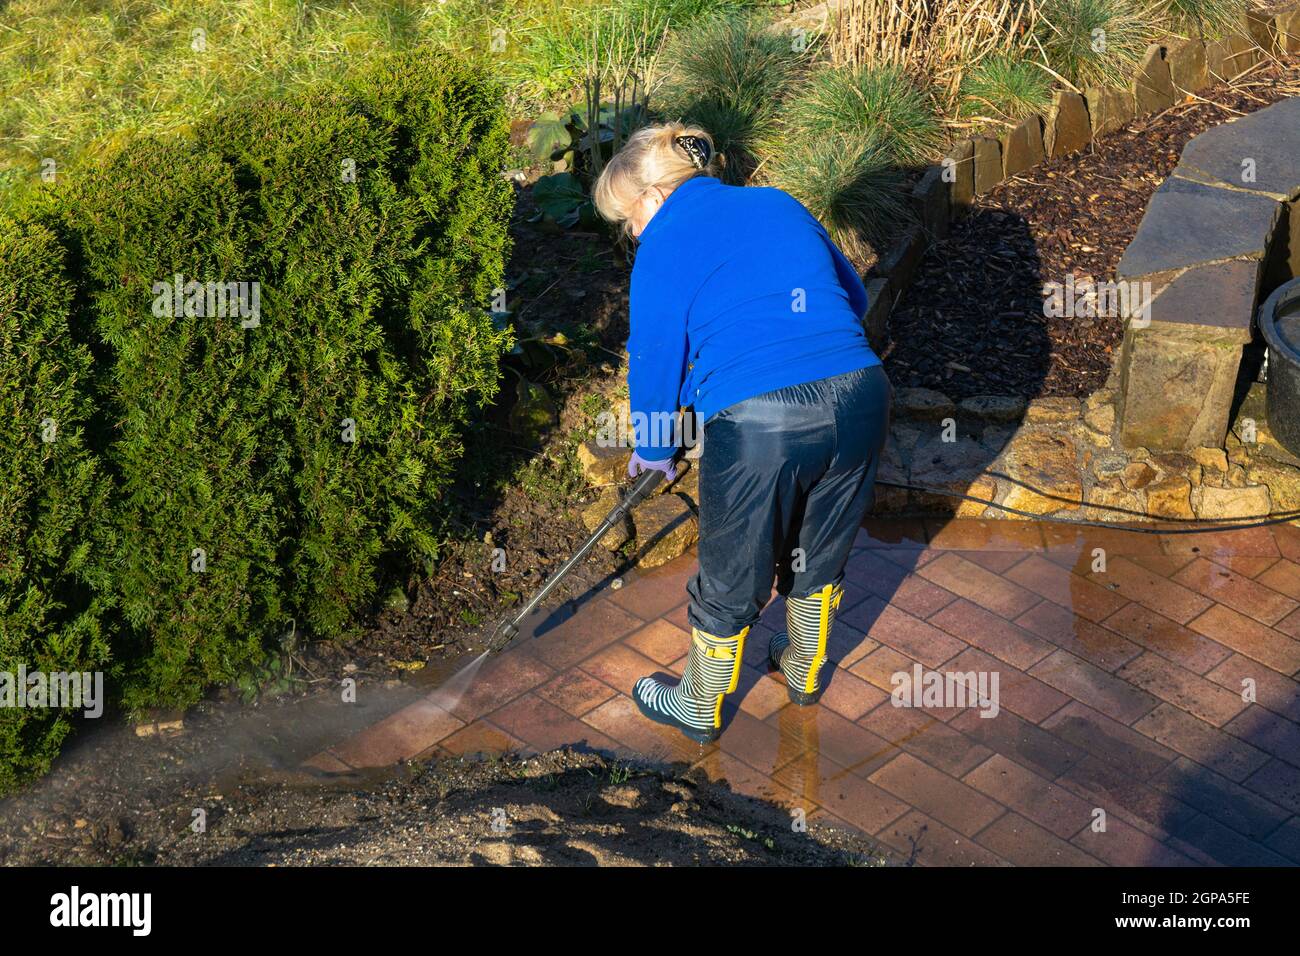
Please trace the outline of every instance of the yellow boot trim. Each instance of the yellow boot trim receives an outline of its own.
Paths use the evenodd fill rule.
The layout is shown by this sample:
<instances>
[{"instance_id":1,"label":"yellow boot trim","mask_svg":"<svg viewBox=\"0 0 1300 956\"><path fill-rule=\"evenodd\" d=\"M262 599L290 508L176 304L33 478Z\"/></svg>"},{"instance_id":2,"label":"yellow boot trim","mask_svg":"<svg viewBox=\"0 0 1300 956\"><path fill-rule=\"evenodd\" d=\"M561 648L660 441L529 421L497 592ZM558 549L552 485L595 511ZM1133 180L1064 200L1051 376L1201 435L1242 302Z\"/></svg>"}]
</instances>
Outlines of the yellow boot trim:
<instances>
[{"instance_id":1,"label":"yellow boot trim","mask_svg":"<svg viewBox=\"0 0 1300 956\"><path fill-rule=\"evenodd\" d=\"M726 638L720 638L693 628L693 638L694 650L703 658L723 666L730 665L724 688L718 686L713 711L713 724L715 728L721 726L721 708L724 695L736 691L743 655L744 640L750 628L746 627L739 634ZM723 673L719 667L719 676Z\"/></svg>"},{"instance_id":2,"label":"yellow boot trim","mask_svg":"<svg viewBox=\"0 0 1300 956\"><path fill-rule=\"evenodd\" d=\"M803 691L810 694L817 690L817 683L822 665L826 656L832 610L837 609L843 592L832 585L826 585L816 594L820 601L820 611L817 649L805 680Z\"/></svg>"}]
</instances>

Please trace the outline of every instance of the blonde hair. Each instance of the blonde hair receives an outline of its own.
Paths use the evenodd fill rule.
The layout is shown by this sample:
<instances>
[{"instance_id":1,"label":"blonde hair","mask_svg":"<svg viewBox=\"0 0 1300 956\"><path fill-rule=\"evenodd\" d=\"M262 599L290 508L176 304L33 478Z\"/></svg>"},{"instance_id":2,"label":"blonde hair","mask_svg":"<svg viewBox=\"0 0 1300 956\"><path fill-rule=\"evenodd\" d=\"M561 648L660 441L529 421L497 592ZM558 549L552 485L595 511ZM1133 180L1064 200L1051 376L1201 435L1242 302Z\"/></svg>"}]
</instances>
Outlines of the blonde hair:
<instances>
[{"instance_id":1,"label":"blonde hair","mask_svg":"<svg viewBox=\"0 0 1300 956\"><path fill-rule=\"evenodd\" d=\"M714 149L712 138L703 129L678 122L669 122L644 127L633 133L623 147L612 157L599 176L593 190L596 207L602 217L621 226L627 233L629 212L644 193L658 186L666 196L691 177L716 175L719 162ZM690 154L676 140L684 136L698 137L708 143L709 159L702 168L696 166Z\"/></svg>"}]
</instances>

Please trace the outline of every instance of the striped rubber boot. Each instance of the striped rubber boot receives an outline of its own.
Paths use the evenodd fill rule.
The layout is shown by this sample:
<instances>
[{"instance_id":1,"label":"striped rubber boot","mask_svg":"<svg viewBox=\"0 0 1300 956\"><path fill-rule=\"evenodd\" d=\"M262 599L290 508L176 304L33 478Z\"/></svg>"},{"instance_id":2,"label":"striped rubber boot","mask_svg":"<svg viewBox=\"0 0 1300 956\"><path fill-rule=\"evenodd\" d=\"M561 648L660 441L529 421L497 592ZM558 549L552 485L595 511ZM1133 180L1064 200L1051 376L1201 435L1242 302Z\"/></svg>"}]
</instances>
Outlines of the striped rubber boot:
<instances>
[{"instance_id":1,"label":"striped rubber boot","mask_svg":"<svg viewBox=\"0 0 1300 956\"><path fill-rule=\"evenodd\" d=\"M818 677L826 659L827 644L843 591L839 584L825 586L804 598L788 597L786 610L787 630L773 635L769 645L769 664L784 675L790 700L801 706L815 704L823 691Z\"/></svg>"},{"instance_id":2,"label":"striped rubber boot","mask_svg":"<svg viewBox=\"0 0 1300 956\"><path fill-rule=\"evenodd\" d=\"M632 695L643 715L656 722L676 727L691 739L701 743L708 743L717 739L721 732L721 706L724 695L735 690L739 676L744 641L749 629L745 628L736 636L721 638L710 635L696 628L693 632L692 642L682 681L671 687L649 677L640 679L633 688Z\"/></svg>"}]
</instances>

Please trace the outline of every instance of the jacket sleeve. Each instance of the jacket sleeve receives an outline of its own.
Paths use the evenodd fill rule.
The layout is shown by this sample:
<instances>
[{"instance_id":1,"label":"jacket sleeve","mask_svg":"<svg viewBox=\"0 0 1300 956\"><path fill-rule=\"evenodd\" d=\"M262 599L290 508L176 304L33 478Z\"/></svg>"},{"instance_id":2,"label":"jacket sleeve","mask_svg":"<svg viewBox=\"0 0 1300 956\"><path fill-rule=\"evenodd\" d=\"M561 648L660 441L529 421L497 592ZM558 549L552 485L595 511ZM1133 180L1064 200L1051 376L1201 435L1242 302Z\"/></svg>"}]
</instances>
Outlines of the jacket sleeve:
<instances>
[{"instance_id":1,"label":"jacket sleeve","mask_svg":"<svg viewBox=\"0 0 1300 956\"><path fill-rule=\"evenodd\" d=\"M857 271L829 236L824 229L822 231L833 258L837 277L848 296L850 305L859 321L865 316L868 306L868 296L863 283Z\"/></svg>"},{"instance_id":2,"label":"jacket sleeve","mask_svg":"<svg viewBox=\"0 0 1300 956\"><path fill-rule=\"evenodd\" d=\"M630 316L628 386L637 453L646 461L659 461L671 457L678 448L680 395L684 380L688 353L686 314L679 297L674 294L674 277L654 268L654 263L640 258L633 272L629 296Z\"/></svg>"}]
</instances>

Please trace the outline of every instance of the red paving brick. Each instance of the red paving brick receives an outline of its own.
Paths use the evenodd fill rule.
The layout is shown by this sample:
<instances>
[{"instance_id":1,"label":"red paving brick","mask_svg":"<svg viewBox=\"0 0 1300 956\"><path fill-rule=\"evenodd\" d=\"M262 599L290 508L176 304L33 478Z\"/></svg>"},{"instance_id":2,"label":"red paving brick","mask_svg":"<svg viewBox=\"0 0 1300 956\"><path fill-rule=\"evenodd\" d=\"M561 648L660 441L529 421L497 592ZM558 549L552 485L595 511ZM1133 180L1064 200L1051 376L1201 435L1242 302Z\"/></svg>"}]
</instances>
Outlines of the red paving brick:
<instances>
[{"instance_id":1,"label":"red paving brick","mask_svg":"<svg viewBox=\"0 0 1300 956\"><path fill-rule=\"evenodd\" d=\"M810 754L825 756L844 769L859 776L866 777L899 754L895 746L868 730L823 708L788 707L782 710L765 722L779 732L777 764L781 764L783 757L800 757ZM724 740L724 746L729 746L729 741Z\"/></svg>"},{"instance_id":2,"label":"red paving brick","mask_svg":"<svg viewBox=\"0 0 1300 956\"><path fill-rule=\"evenodd\" d=\"M582 663L581 670L602 681L616 691L625 694L630 694L633 687L640 678L664 673L667 668L644 656L625 644L620 642L605 649Z\"/></svg>"},{"instance_id":3,"label":"red paving brick","mask_svg":"<svg viewBox=\"0 0 1300 956\"><path fill-rule=\"evenodd\" d=\"M609 592L609 597L612 602L646 620L654 620L680 605L686 596L686 584L697 568L693 554L686 554L662 567L643 573L632 579L621 588Z\"/></svg>"},{"instance_id":4,"label":"red paving brick","mask_svg":"<svg viewBox=\"0 0 1300 956\"><path fill-rule=\"evenodd\" d=\"M933 549L1004 551L1022 553L1042 550L1045 546L1043 536L1043 525L1033 522L963 519L936 521L927 519L925 523L929 538L928 546Z\"/></svg>"},{"instance_id":5,"label":"red paving brick","mask_svg":"<svg viewBox=\"0 0 1300 956\"><path fill-rule=\"evenodd\" d=\"M872 834L909 811L907 804L857 776L847 773L840 773L814 784L818 804L863 833ZM798 766L788 764L777 776L778 781L796 785L798 789L790 788L797 794L807 791L808 784L801 781Z\"/></svg>"},{"instance_id":6,"label":"red paving brick","mask_svg":"<svg viewBox=\"0 0 1300 956\"><path fill-rule=\"evenodd\" d=\"M617 752L619 741L597 731L537 695L529 693L492 712L488 720L525 744L526 749L544 752L568 744L605 752Z\"/></svg>"},{"instance_id":7,"label":"red paving brick","mask_svg":"<svg viewBox=\"0 0 1300 956\"><path fill-rule=\"evenodd\" d=\"M387 766L415 757L428 750L464 724L455 716L425 698L410 705L331 748L333 754L350 766L357 769Z\"/></svg>"},{"instance_id":8,"label":"red paving brick","mask_svg":"<svg viewBox=\"0 0 1300 956\"><path fill-rule=\"evenodd\" d=\"M788 692L784 682L773 675L765 674L748 685L738 687L739 706L741 710L761 720L766 718L784 706L789 704Z\"/></svg>"},{"instance_id":9,"label":"red paving brick","mask_svg":"<svg viewBox=\"0 0 1300 956\"><path fill-rule=\"evenodd\" d=\"M1172 580L1197 591L1209 598L1243 613L1266 625L1272 625L1300 606L1296 600L1277 590L1202 558L1197 558L1173 576Z\"/></svg>"},{"instance_id":10,"label":"red paving brick","mask_svg":"<svg viewBox=\"0 0 1300 956\"><path fill-rule=\"evenodd\" d=\"M724 704L722 738L705 747L642 717L628 694L638 677L681 672L689 642L685 585L696 569L693 553L588 599L569 618L543 624L543 634L487 662L449 712L431 695L304 761L317 772L338 773L410 759L583 746L628 759L684 763L748 796L807 813L809 819L872 834L900 858L921 865L1268 865L1300 862L1300 608L1300 529L1286 526L1218 534L1153 535L1029 522L873 520L860 532L845 575L845 596L830 647L829 681L819 706L800 708L789 702L783 680L766 673L766 642L784 619L783 602L774 599L749 635L738 690ZM997 714L988 705L895 707L896 678L914 669L997 677ZM1105 571L1094 571L1094 548L1104 548Z\"/></svg>"},{"instance_id":11,"label":"red paving brick","mask_svg":"<svg viewBox=\"0 0 1300 956\"><path fill-rule=\"evenodd\" d=\"M1131 661L1118 671L1116 676L1217 727L1224 725L1247 706L1241 697L1196 674L1152 653L1147 653Z\"/></svg>"},{"instance_id":12,"label":"red paving brick","mask_svg":"<svg viewBox=\"0 0 1300 956\"><path fill-rule=\"evenodd\" d=\"M1300 683L1240 654L1233 654L1206 675L1211 680L1236 694L1241 698L1249 691L1252 700L1266 709L1300 723Z\"/></svg>"},{"instance_id":13,"label":"red paving brick","mask_svg":"<svg viewBox=\"0 0 1300 956\"><path fill-rule=\"evenodd\" d=\"M1087 756L1087 751L1021 718L1010 711L1003 709L993 718L982 717L979 711L965 710L950 721L951 728L985 748L1007 756L1041 775L1051 779L1065 772ZM932 759L931 763L956 774L957 770L950 770Z\"/></svg>"},{"instance_id":14,"label":"red paving brick","mask_svg":"<svg viewBox=\"0 0 1300 956\"><path fill-rule=\"evenodd\" d=\"M1044 828L1014 812L1008 812L976 836L976 841L1004 859L1018 866L1101 866L1100 861L1054 835Z\"/></svg>"},{"instance_id":15,"label":"red paving brick","mask_svg":"<svg viewBox=\"0 0 1300 956\"><path fill-rule=\"evenodd\" d=\"M979 675L985 675L990 701L980 700L978 709L994 712L991 704L995 704L999 710L1004 708L1034 723L1040 722L1069 702L1070 697L1033 676L1004 664L972 647L945 666L944 673L975 674L977 691ZM993 682L995 676L997 681L995 697ZM969 687L971 680L967 677L963 679Z\"/></svg>"},{"instance_id":16,"label":"red paving brick","mask_svg":"<svg viewBox=\"0 0 1300 956\"><path fill-rule=\"evenodd\" d=\"M1134 602L1129 604L1104 620L1103 625L1142 646L1198 674L1203 673L1226 659L1232 652L1221 644L1195 632Z\"/></svg>"},{"instance_id":17,"label":"red paving brick","mask_svg":"<svg viewBox=\"0 0 1300 956\"><path fill-rule=\"evenodd\" d=\"M478 754L499 754L523 750L525 746L524 742L509 734L485 720L478 720L445 738L438 744L439 748L449 754L457 756L466 756Z\"/></svg>"},{"instance_id":18,"label":"red paving brick","mask_svg":"<svg viewBox=\"0 0 1300 956\"><path fill-rule=\"evenodd\" d=\"M886 692L870 684L850 671L837 668L828 667L823 669L824 690L820 699L823 706L851 721L857 720L889 696Z\"/></svg>"},{"instance_id":19,"label":"red paving brick","mask_svg":"<svg viewBox=\"0 0 1300 956\"><path fill-rule=\"evenodd\" d=\"M873 783L966 836L972 836L1004 811L1004 807L967 785L904 752L867 778Z\"/></svg>"},{"instance_id":20,"label":"red paving brick","mask_svg":"<svg viewBox=\"0 0 1300 956\"><path fill-rule=\"evenodd\" d=\"M476 676L476 680L450 709L453 714L462 721L470 721L535 687L553 676L553 671L528 653L502 654L486 662Z\"/></svg>"},{"instance_id":21,"label":"red paving brick","mask_svg":"<svg viewBox=\"0 0 1300 956\"><path fill-rule=\"evenodd\" d=\"M1058 651L1030 669L1030 675L1103 713L1112 715L1122 723L1129 724L1150 711L1158 704L1158 698L1065 651Z\"/></svg>"},{"instance_id":22,"label":"red paving brick","mask_svg":"<svg viewBox=\"0 0 1300 956\"><path fill-rule=\"evenodd\" d=\"M1013 619L1040 601L1039 597L1009 580L972 563L955 554L948 553L923 566L918 573L931 582L1009 619Z\"/></svg>"},{"instance_id":23,"label":"red paving brick","mask_svg":"<svg viewBox=\"0 0 1300 956\"><path fill-rule=\"evenodd\" d=\"M1095 808L1103 808L1108 815L1113 815L1155 839L1164 840L1169 838L1169 830L1180 828L1200 812L1174 796L1144 782L1122 768L1091 755L1085 757L1056 779L1055 783L1075 794Z\"/></svg>"},{"instance_id":24,"label":"red paving brick","mask_svg":"<svg viewBox=\"0 0 1300 956\"><path fill-rule=\"evenodd\" d=\"M526 646L535 657L557 671L573 665L602 647L607 646L641 625L643 621L604 598L597 598L586 605L572 618L538 636Z\"/></svg>"},{"instance_id":25,"label":"red paving brick","mask_svg":"<svg viewBox=\"0 0 1300 956\"><path fill-rule=\"evenodd\" d=\"M1163 577L1158 573L1121 556L1108 557L1105 572L1089 572L1088 576L1093 582L1112 589L1123 596L1180 623L1186 623L1212 605L1210 599Z\"/></svg>"},{"instance_id":26,"label":"red paving brick","mask_svg":"<svg viewBox=\"0 0 1300 956\"><path fill-rule=\"evenodd\" d=\"M950 726L917 709L897 707L890 702L884 702L859 721L860 725L888 743L923 760L948 774L958 777L991 755L991 750Z\"/></svg>"},{"instance_id":27,"label":"red paving brick","mask_svg":"<svg viewBox=\"0 0 1300 956\"><path fill-rule=\"evenodd\" d=\"M633 649L660 664L669 664L678 659L688 652L692 638L689 632L663 619L658 619L644 626L627 637L624 642Z\"/></svg>"},{"instance_id":28,"label":"red paving brick","mask_svg":"<svg viewBox=\"0 0 1300 956\"><path fill-rule=\"evenodd\" d=\"M577 669L568 669L557 677L536 689L537 695L574 716L578 718L616 694L612 688L581 670Z\"/></svg>"},{"instance_id":29,"label":"red paving brick","mask_svg":"<svg viewBox=\"0 0 1300 956\"><path fill-rule=\"evenodd\" d=\"M1158 536L1166 553L1193 552L1212 558L1217 555L1277 556L1282 553L1279 546L1279 531L1284 534L1291 529L1280 526L1237 529L1229 532L1206 532L1193 534L1167 535Z\"/></svg>"},{"instance_id":30,"label":"red paving brick","mask_svg":"<svg viewBox=\"0 0 1300 956\"><path fill-rule=\"evenodd\" d=\"M1126 823L1113 815L1107 815L1103 820L1105 830L1095 830L1090 826L1074 837L1070 842L1077 848L1110 865L1131 867L1188 866L1196 865L1196 861Z\"/></svg>"},{"instance_id":31,"label":"red paving brick","mask_svg":"<svg viewBox=\"0 0 1300 956\"><path fill-rule=\"evenodd\" d=\"M1134 724L1135 729L1170 748L1235 781L1241 781L1269 761L1266 753L1220 730L1171 704L1163 704Z\"/></svg>"},{"instance_id":32,"label":"red paving brick","mask_svg":"<svg viewBox=\"0 0 1300 956\"><path fill-rule=\"evenodd\" d=\"M1015 667L1026 669L1053 651L1054 645L1023 628L964 599L958 599L930 617L927 623L937 626L963 641Z\"/></svg>"},{"instance_id":33,"label":"red paving brick","mask_svg":"<svg viewBox=\"0 0 1300 956\"><path fill-rule=\"evenodd\" d=\"M1027 769L1000 755L995 755L962 777L964 782L1064 839L1068 839L1090 824L1090 807L1087 802Z\"/></svg>"},{"instance_id":34,"label":"red paving brick","mask_svg":"<svg viewBox=\"0 0 1300 956\"><path fill-rule=\"evenodd\" d=\"M1284 558L1273 563L1269 568L1258 575L1255 579L1261 584L1275 591L1296 600L1300 600L1300 564Z\"/></svg>"},{"instance_id":35,"label":"red paving brick","mask_svg":"<svg viewBox=\"0 0 1300 956\"><path fill-rule=\"evenodd\" d=\"M913 811L878 831L878 838L893 849L905 860L921 866L1000 866L1009 865L1006 860L972 840L918 811Z\"/></svg>"},{"instance_id":36,"label":"red paving brick","mask_svg":"<svg viewBox=\"0 0 1300 956\"><path fill-rule=\"evenodd\" d=\"M1141 648L1133 642L1113 631L1076 616L1064 607L1045 601L1018 618L1017 624L1061 648L1108 671L1112 671L1141 653Z\"/></svg>"},{"instance_id":37,"label":"red paving brick","mask_svg":"<svg viewBox=\"0 0 1300 956\"><path fill-rule=\"evenodd\" d=\"M1089 620L1099 621L1126 604L1127 600L1113 591L1070 571L1040 555L1030 555L1007 572L1006 576L1015 583Z\"/></svg>"},{"instance_id":38,"label":"red paving brick","mask_svg":"<svg viewBox=\"0 0 1300 956\"><path fill-rule=\"evenodd\" d=\"M1215 604L1188 624L1192 629L1260 662L1284 674L1291 674L1300 669L1300 642L1220 604Z\"/></svg>"},{"instance_id":39,"label":"red paving brick","mask_svg":"<svg viewBox=\"0 0 1300 956\"><path fill-rule=\"evenodd\" d=\"M861 629L872 640L901 652L929 667L936 667L965 649L965 643L904 611L885 604L878 599L872 598L843 615L844 623Z\"/></svg>"},{"instance_id":40,"label":"red paving brick","mask_svg":"<svg viewBox=\"0 0 1300 956\"><path fill-rule=\"evenodd\" d=\"M1163 770L1178 756L1175 752L1110 717L1075 701L1062 708L1042 723L1042 728L1097 757L1120 768L1139 779L1146 779Z\"/></svg>"}]
</instances>

